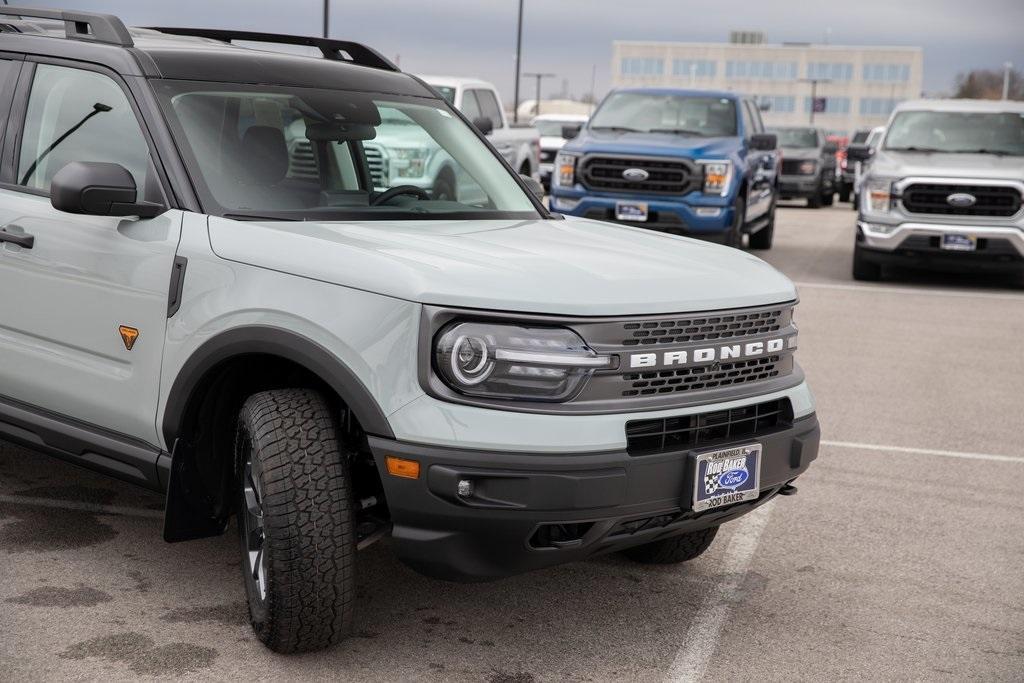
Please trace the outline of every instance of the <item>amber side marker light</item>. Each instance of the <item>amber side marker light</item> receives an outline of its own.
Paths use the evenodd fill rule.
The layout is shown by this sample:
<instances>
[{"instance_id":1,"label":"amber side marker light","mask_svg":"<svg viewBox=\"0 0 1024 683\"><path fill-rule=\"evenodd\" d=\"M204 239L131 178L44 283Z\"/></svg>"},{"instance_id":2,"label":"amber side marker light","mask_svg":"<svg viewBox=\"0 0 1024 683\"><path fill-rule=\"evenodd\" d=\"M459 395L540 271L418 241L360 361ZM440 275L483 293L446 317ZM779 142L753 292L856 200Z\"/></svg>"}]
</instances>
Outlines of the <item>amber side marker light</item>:
<instances>
[{"instance_id":1,"label":"amber side marker light","mask_svg":"<svg viewBox=\"0 0 1024 683\"><path fill-rule=\"evenodd\" d=\"M386 456L386 465L388 473L393 476L412 479L417 479L420 471L420 465L418 461L404 459L393 456Z\"/></svg>"}]
</instances>

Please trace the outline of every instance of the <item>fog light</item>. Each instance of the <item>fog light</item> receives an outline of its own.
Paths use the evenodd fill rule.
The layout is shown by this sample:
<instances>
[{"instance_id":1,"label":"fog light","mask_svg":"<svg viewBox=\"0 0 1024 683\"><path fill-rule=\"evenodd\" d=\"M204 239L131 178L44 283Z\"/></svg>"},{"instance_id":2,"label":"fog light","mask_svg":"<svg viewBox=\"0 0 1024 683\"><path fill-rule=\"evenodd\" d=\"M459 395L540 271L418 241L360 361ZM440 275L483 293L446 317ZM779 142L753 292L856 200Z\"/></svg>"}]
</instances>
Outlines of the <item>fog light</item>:
<instances>
[{"instance_id":1,"label":"fog light","mask_svg":"<svg viewBox=\"0 0 1024 683\"><path fill-rule=\"evenodd\" d=\"M567 199L554 197L552 200L552 210L557 211L572 211L581 203L582 199Z\"/></svg>"},{"instance_id":2,"label":"fog light","mask_svg":"<svg viewBox=\"0 0 1024 683\"><path fill-rule=\"evenodd\" d=\"M722 210L720 208L708 207L699 207L695 210L697 215L703 217L717 217L721 214Z\"/></svg>"},{"instance_id":3,"label":"fog light","mask_svg":"<svg viewBox=\"0 0 1024 683\"><path fill-rule=\"evenodd\" d=\"M463 498L467 498L472 496L474 492L474 486L472 481L467 479L462 479L458 481L457 488L457 495Z\"/></svg>"}]
</instances>

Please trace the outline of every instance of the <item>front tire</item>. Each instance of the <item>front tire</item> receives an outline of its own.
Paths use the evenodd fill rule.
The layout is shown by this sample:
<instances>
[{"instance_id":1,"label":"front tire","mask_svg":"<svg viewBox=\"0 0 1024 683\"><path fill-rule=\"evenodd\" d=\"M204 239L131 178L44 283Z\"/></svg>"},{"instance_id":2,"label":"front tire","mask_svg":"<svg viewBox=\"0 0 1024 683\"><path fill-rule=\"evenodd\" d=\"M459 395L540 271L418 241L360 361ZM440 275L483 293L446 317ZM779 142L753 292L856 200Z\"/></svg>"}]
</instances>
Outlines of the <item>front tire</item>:
<instances>
[{"instance_id":1,"label":"front tire","mask_svg":"<svg viewBox=\"0 0 1024 683\"><path fill-rule=\"evenodd\" d=\"M242 555L242 570L253 630L261 641L273 651L284 654L319 650L341 641L352 627L355 600L355 521L349 465L343 455L332 414L324 398L316 392L302 389L264 391L250 397L240 410L236 435L236 452L238 467L238 523Z\"/></svg>"},{"instance_id":2,"label":"front tire","mask_svg":"<svg viewBox=\"0 0 1024 683\"><path fill-rule=\"evenodd\" d=\"M851 193L850 187L843 183L840 187L838 194L838 200L841 202L846 202L850 201Z\"/></svg>"},{"instance_id":3,"label":"front tire","mask_svg":"<svg viewBox=\"0 0 1024 683\"><path fill-rule=\"evenodd\" d=\"M738 249L742 249L743 243L743 231L745 215L745 201L743 197L744 189L741 189L734 204L734 219L732 224L724 236L722 243L726 246L732 247Z\"/></svg>"},{"instance_id":4,"label":"front tire","mask_svg":"<svg viewBox=\"0 0 1024 683\"><path fill-rule=\"evenodd\" d=\"M710 546L718 531L718 525L704 529L660 540L625 550L623 554L630 559L643 564L673 564L692 560L704 553Z\"/></svg>"},{"instance_id":5,"label":"front tire","mask_svg":"<svg viewBox=\"0 0 1024 683\"><path fill-rule=\"evenodd\" d=\"M882 275L882 269L881 265L869 261L865 258L862 250L859 246L855 246L852 269L852 275L855 281L877 281L881 279Z\"/></svg>"}]
</instances>

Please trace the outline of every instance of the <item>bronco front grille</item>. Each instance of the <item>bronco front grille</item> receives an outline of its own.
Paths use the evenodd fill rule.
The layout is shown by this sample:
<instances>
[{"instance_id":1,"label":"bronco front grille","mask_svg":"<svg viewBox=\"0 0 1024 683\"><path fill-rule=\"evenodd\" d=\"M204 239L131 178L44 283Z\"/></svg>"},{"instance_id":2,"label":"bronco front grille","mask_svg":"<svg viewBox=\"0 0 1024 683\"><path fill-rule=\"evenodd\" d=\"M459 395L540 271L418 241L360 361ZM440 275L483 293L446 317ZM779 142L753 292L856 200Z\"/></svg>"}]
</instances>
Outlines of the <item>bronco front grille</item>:
<instances>
[{"instance_id":1,"label":"bronco front grille","mask_svg":"<svg viewBox=\"0 0 1024 683\"><path fill-rule=\"evenodd\" d=\"M678 451L749 439L757 439L793 426L793 409L788 397L741 407L691 415L631 421L626 424L627 453L633 457Z\"/></svg>"},{"instance_id":2,"label":"bronco front grille","mask_svg":"<svg viewBox=\"0 0 1024 683\"><path fill-rule=\"evenodd\" d=\"M923 214L938 214L964 216L1000 217L1012 217L1020 211L1022 204L1021 192L1014 187L956 184L916 183L903 190L902 197L903 205L907 212ZM976 201L972 206L953 206L946 200L950 195L963 193L973 196Z\"/></svg>"},{"instance_id":3,"label":"bronco front grille","mask_svg":"<svg viewBox=\"0 0 1024 683\"><path fill-rule=\"evenodd\" d=\"M631 373L623 375L623 384L622 397L629 397L684 392L733 386L766 380L789 373L792 369L792 357L788 356L784 359L779 354L751 360L721 363L713 366L706 366L646 373Z\"/></svg>"},{"instance_id":4,"label":"bronco front grille","mask_svg":"<svg viewBox=\"0 0 1024 683\"><path fill-rule=\"evenodd\" d=\"M580 174L581 181L588 189L618 192L631 192L649 194L682 195L696 189L699 172L691 163L682 160L639 158L626 158L607 156L585 157L581 163ZM623 176L623 172L632 169L640 169L648 175L645 180L628 180Z\"/></svg>"},{"instance_id":5,"label":"bronco front grille","mask_svg":"<svg viewBox=\"0 0 1024 683\"><path fill-rule=\"evenodd\" d=\"M688 318L673 320L631 322L623 324L623 331L628 337L621 343L625 346L680 343L699 341L739 338L778 331L781 327L780 322L784 308L746 313L741 312Z\"/></svg>"}]
</instances>

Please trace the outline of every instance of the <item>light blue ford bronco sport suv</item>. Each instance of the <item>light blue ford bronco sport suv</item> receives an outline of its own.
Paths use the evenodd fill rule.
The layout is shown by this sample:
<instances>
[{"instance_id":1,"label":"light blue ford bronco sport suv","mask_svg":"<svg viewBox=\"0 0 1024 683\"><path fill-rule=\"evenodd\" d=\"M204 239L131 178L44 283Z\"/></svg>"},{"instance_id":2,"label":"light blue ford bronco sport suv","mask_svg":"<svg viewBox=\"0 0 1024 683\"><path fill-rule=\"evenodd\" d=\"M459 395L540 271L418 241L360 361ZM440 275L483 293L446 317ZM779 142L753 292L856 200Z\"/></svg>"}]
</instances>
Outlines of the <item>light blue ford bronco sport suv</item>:
<instances>
[{"instance_id":1,"label":"light blue ford bronco sport suv","mask_svg":"<svg viewBox=\"0 0 1024 683\"><path fill-rule=\"evenodd\" d=\"M170 543L223 533L236 517L244 581L254 632L278 652L313 650L340 640L352 628L358 550L386 536L397 557L426 574L452 580L489 580L617 550L642 563L678 563L703 553L721 525L784 493L817 455L819 432L811 393L796 362L795 286L768 264L734 249L607 223L554 216L477 131L435 91L362 44L313 38L180 28L128 29L114 16L0 7L0 413L0 436L166 494L165 537ZM439 197L403 182L401 164L382 165L365 152L382 127L407 126L456 163L465 195ZM252 43L304 45L320 58L258 50Z\"/></svg>"}]
</instances>

